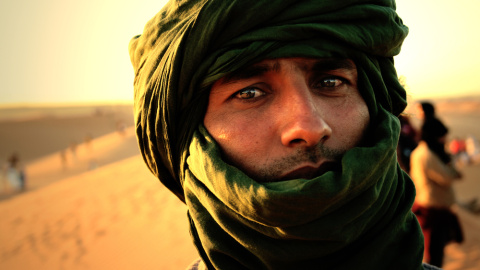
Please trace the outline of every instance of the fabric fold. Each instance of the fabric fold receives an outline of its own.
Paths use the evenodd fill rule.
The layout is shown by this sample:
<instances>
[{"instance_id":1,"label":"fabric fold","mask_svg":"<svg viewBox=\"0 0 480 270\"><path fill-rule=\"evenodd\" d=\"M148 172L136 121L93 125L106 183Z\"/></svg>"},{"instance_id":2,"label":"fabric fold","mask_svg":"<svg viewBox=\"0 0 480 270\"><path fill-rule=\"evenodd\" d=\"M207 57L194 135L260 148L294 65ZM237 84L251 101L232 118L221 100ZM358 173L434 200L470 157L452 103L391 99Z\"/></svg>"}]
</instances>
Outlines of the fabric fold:
<instances>
[{"instance_id":1,"label":"fabric fold","mask_svg":"<svg viewBox=\"0 0 480 270\"><path fill-rule=\"evenodd\" d=\"M169 2L146 26L142 35L136 37L130 42L129 51L135 74L134 88L136 129L140 150L147 165L166 187L188 206L192 237L202 259L209 269L307 269L314 265L327 269L397 269L421 269L423 237L411 209L415 192L411 180L398 166L395 153L399 132L399 122L396 117L406 107L406 93L398 81L392 57L398 53L408 30L396 13L394 1L382 0L302 0L274 0L270 1L238 0L178 0ZM342 159L342 170L328 172L312 180L297 179L275 183L258 183L222 160L221 151L202 125L211 84L225 75L262 60L281 57L298 57L319 58L326 57L347 58L354 61L358 72L358 88L369 109L370 125L365 143L348 151Z\"/></svg>"},{"instance_id":2,"label":"fabric fold","mask_svg":"<svg viewBox=\"0 0 480 270\"><path fill-rule=\"evenodd\" d=\"M370 65L393 66L383 70L374 86L375 92L366 86L360 89L373 115L377 109L377 102L394 114L399 114L406 106L404 89L399 85L391 58L398 53L408 30L396 14L393 1L350 0L346 1L304 1L290 0L256 1L234 0L230 1L216 0L191 0L187 1L170 1L145 27L143 34L134 38L129 45L130 57L136 74L134 83L135 117L140 150L149 168L160 180L167 187L184 202L184 197L182 185L188 148L194 131L202 121L207 104L209 86L224 75L264 59L279 57L324 57L329 56L355 58ZM360 83L369 84L369 79L359 77ZM379 72L380 68L361 67Z\"/></svg>"},{"instance_id":3,"label":"fabric fold","mask_svg":"<svg viewBox=\"0 0 480 270\"><path fill-rule=\"evenodd\" d=\"M244 265L249 269L289 269L301 266L307 267L313 263L324 266L329 269L350 269L358 263L367 269L381 269L401 265L406 269L416 269L422 258L421 232L414 216L410 209L414 199L414 187L407 175L397 165L395 151L400 124L396 117L382 109L379 113L379 123L373 129L374 134L382 139L370 146L352 148L342 159L342 172L329 172L311 180L300 179L271 183L258 183L236 168L224 162L219 148L203 127L195 132L189 152L188 168L184 185L187 205L192 222L192 230L198 232L199 247L205 255L203 262L209 262L217 269L241 269ZM364 258L374 253L383 254L366 262Z\"/></svg>"}]
</instances>

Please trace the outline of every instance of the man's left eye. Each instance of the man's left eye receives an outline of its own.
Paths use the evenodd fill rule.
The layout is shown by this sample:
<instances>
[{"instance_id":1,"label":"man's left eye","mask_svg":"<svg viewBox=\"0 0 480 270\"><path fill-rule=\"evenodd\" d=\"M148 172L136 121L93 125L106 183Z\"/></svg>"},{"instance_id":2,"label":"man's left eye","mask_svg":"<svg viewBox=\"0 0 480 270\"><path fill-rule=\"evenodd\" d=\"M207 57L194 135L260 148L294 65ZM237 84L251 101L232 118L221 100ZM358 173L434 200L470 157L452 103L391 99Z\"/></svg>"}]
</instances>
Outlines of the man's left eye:
<instances>
[{"instance_id":1,"label":"man's left eye","mask_svg":"<svg viewBox=\"0 0 480 270\"><path fill-rule=\"evenodd\" d=\"M317 84L317 86L322 87L337 87L344 83L344 80L343 80L339 78L327 78L320 80Z\"/></svg>"}]
</instances>

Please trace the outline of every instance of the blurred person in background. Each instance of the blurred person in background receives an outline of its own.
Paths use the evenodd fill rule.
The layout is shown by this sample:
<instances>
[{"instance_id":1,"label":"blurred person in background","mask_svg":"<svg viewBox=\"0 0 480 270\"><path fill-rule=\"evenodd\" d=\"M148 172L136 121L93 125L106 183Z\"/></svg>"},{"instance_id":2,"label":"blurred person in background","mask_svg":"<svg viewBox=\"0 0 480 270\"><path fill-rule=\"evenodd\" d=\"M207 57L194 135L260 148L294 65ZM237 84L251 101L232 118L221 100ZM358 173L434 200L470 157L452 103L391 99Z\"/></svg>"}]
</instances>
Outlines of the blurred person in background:
<instances>
[{"instance_id":1,"label":"blurred person in background","mask_svg":"<svg viewBox=\"0 0 480 270\"><path fill-rule=\"evenodd\" d=\"M424 122L421 129L421 140L411 155L410 170L410 175L415 185L417 193L413 209L422 227L425 239L425 249L424 260L430 264L441 267L443 263L444 253L444 248L446 244L452 241L460 243L463 241L463 233L456 214L452 212L451 207L455 202L455 194L452 186L455 181L459 180L462 176L460 172L455 168L449 153L447 153L445 145L448 132L447 128L440 120L435 117L433 104L427 103L422 103L422 107L424 112Z\"/></svg>"}]
</instances>

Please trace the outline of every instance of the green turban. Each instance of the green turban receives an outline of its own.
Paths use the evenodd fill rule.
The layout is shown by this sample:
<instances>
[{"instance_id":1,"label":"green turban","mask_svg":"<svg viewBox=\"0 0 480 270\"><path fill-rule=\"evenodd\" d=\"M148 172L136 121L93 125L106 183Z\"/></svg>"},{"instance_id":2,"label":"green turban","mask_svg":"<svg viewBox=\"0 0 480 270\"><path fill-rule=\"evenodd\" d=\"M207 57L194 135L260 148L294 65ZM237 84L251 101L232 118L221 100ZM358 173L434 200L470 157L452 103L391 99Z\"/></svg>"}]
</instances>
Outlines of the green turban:
<instances>
[{"instance_id":1,"label":"green turban","mask_svg":"<svg viewBox=\"0 0 480 270\"><path fill-rule=\"evenodd\" d=\"M396 14L394 1L377 0L179 0L169 2L146 26L142 35L134 38L129 47L135 74L135 109L136 131L141 152L149 168L167 188L187 204L192 238L202 260L209 269L422 269L423 239L419 225L411 210L415 194L413 183L397 164L395 152L400 130L398 115L406 107L406 93L398 81L393 60L409 30ZM370 124L366 143L348 150L341 160L341 171L330 171L311 179L297 179L268 183L259 183L222 159L221 150L202 125L211 85L225 75L262 60L281 57L332 57L353 59L358 71L358 88L369 109Z\"/></svg>"},{"instance_id":2,"label":"green turban","mask_svg":"<svg viewBox=\"0 0 480 270\"><path fill-rule=\"evenodd\" d=\"M135 74L134 87L136 131L141 152L148 166L164 185L183 201L185 200L183 185L188 148L194 132L203 121L208 99L209 85L226 74L267 58L286 57L346 57L354 60L358 70L360 91L369 108L373 123L381 107L397 116L406 107L406 95L397 78L393 63L393 56L399 53L401 45L409 30L396 14L394 1L384 0L326 0L322 1L276 0L263 1L255 0L172 0L153 18L146 25L143 34L130 41L129 50Z\"/></svg>"}]
</instances>

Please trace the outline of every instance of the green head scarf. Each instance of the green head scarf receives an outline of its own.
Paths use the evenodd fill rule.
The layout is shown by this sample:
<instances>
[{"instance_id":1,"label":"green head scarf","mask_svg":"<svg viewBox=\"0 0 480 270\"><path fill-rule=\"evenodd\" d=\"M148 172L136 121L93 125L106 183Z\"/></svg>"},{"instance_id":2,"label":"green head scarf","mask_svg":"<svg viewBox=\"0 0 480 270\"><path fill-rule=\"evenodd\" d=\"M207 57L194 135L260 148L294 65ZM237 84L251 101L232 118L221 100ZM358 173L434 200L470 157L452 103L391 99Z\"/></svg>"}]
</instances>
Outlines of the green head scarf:
<instances>
[{"instance_id":1,"label":"green head scarf","mask_svg":"<svg viewBox=\"0 0 480 270\"><path fill-rule=\"evenodd\" d=\"M395 153L399 131L399 122L396 116L406 107L406 94L398 81L393 62L408 31L396 13L394 1L378 0L313 0L309 1L289 0L197 0L184 1L170 1L146 26L142 35L134 38L129 47L134 73L136 131L141 152L147 165L166 187L188 205L193 239L205 264L212 269L299 269L310 267L332 269L421 269L423 239L417 222L410 209L415 194L412 182L398 166ZM311 180L297 179L275 183L258 183L222 160L221 151L202 125L208 101L209 87L224 75L259 61L279 57L338 57L354 59L358 70L358 87L369 108L371 120L367 145L349 150L342 159L342 172L330 172Z\"/></svg>"}]
</instances>

